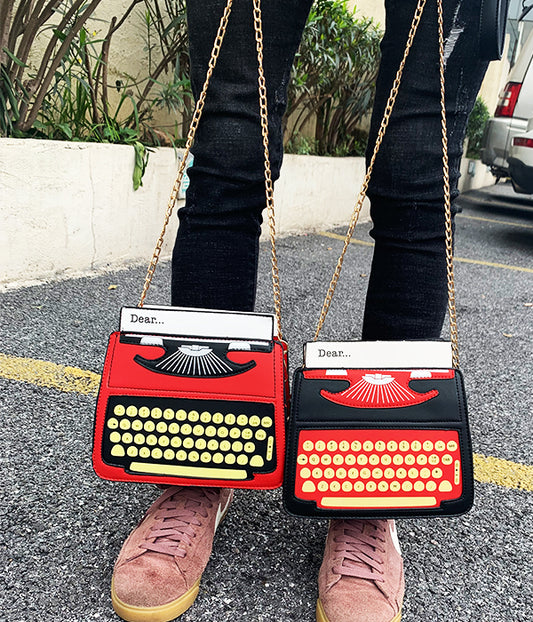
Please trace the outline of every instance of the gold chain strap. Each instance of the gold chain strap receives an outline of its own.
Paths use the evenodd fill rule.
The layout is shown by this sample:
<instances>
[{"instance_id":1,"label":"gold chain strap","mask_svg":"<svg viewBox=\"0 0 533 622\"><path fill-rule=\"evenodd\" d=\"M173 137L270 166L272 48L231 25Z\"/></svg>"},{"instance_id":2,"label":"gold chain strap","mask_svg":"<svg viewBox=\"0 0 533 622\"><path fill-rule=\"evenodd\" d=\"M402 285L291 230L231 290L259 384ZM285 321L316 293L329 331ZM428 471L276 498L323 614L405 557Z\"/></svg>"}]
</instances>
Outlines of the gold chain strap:
<instances>
[{"instance_id":1,"label":"gold chain strap","mask_svg":"<svg viewBox=\"0 0 533 622\"><path fill-rule=\"evenodd\" d=\"M270 163L268 128L268 116L266 83L263 68L263 40L261 6L261 0L254 0L254 23L258 61L258 77L262 135L264 151L265 183L265 188L267 211L269 225L271 246L272 285L275 311L279 338L282 339L281 318L281 296L279 272L277 257L275 233L276 231L274 205L273 186Z\"/></svg>"},{"instance_id":2,"label":"gold chain strap","mask_svg":"<svg viewBox=\"0 0 533 622\"><path fill-rule=\"evenodd\" d=\"M227 0L227 4L220 22L212 51L207 73L201 93L198 99L188 133L184 152L168 203L165 215L163 227L156 244L153 255L148 268L138 307L143 307L150 286L158 263L167 227L174 209L188 158L202 114L209 84L218 59L231 11L233 0ZM258 81L262 136L264 151L265 184L267 211L270 230L274 302L279 338L282 339L281 326L281 300L279 274L276 251L275 238L275 224L273 190L268 144L268 121L266 85L263 69L263 39L260 0L254 0L254 23L257 53L258 57Z\"/></svg>"},{"instance_id":3,"label":"gold chain strap","mask_svg":"<svg viewBox=\"0 0 533 622\"><path fill-rule=\"evenodd\" d=\"M379 130L374 148L351 219L342 250L339 258L323 304L314 337L316 342L322 329L341 273L343 262L359 217L368 188L375 161L384 137L396 100L406 61L410 51L426 4L426 0L419 0L411 25L404 54L391 89ZM455 297L455 290L453 270L453 249L450 194L448 153L445 101L443 24L442 9L442 0L437 0L439 29L440 82L441 102L441 114L443 161L444 194L445 210L446 244L447 279L448 283L448 306L450 321L450 331L452 346L452 363L455 369L459 367Z\"/></svg>"}]
</instances>

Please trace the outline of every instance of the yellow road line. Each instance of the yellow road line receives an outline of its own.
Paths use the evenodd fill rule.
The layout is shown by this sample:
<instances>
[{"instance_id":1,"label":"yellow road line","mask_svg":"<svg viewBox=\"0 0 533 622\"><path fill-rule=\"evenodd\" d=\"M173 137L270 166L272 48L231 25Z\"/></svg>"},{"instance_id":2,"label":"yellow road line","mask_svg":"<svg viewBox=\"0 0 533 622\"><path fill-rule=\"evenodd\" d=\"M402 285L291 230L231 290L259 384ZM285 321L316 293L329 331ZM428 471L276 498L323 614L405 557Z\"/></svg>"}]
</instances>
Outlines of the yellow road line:
<instances>
[{"instance_id":1,"label":"yellow road line","mask_svg":"<svg viewBox=\"0 0 533 622\"><path fill-rule=\"evenodd\" d=\"M533 466L513 462L490 456L486 456L479 454L474 454L474 472L476 480L483 483L491 483L506 487L533 492Z\"/></svg>"},{"instance_id":2,"label":"yellow road line","mask_svg":"<svg viewBox=\"0 0 533 622\"><path fill-rule=\"evenodd\" d=\"M529 268L518 266L514 266L500 263L457 257L453 257L455 262L472 264L502 269L511 270L529 273L533 273L533 268ZM322 231L317 233L322 236L344 241L345 236L328 232ZM371 242L351 238L351 243L359 245L369 246L373 246L375 245Z\"/></svg>"},{"instance_id":3,"label":"yellow road line","mask_svg":"<svg viewBox=\"0 0 533 622\"><path fill-rule=\"evenodd\" d=\"M468 215L463 213L459 213L461 214L457 214L456 218L464 219L475 220L493 223L506 225L523 228L529 228L533 229L533 225L522 223L518 223L510 221L506 221L502 220L476 216Z\"/></svg>"},{"instance_id":4,"label":"yellow road line","mask_svg":"<svg viewBox=\"0 0 533 622\"><path fill-rule=\"evenodd\" d=\"M324 237L328 237L330 238L345 241L345 235L341 235L330 232L324 231L319 231L318 234ZM360 240L352 238L351 243L364 246L368 246L373 247L374 243L372 242Z\"/></svg>"},{"instance_id":5,"label":"yellow road line","mask_svg":"<svg viewBox=\"0 0 533 622\"><path fill-rule=\"evenodd\" d=\"M40 360L16 357L0 354L0 378L28 383L34 385L51 388L64 392L72 392L87 395L97 395L100 379L99 375L89 371ZM533 466L518 463L494 457L474 453L474 472L476 480L482 483L489 483L504 487L533 492Z\"/></svg>"},{"instance_id":6,"label":"yellow road line","mask_svg":"<svg viewBox=\"0 0 533 622\"><path fill-rule=\"evenodd\" d=\"M100 376L92 372L73 367L61 365L46 361L26 358L22 358L0 354L0 377L11 380L19 381L39 386L53 388L65 392L73 392L88 395L92 395L97 393L100 380Z\"/></svg>"}]
</instances>

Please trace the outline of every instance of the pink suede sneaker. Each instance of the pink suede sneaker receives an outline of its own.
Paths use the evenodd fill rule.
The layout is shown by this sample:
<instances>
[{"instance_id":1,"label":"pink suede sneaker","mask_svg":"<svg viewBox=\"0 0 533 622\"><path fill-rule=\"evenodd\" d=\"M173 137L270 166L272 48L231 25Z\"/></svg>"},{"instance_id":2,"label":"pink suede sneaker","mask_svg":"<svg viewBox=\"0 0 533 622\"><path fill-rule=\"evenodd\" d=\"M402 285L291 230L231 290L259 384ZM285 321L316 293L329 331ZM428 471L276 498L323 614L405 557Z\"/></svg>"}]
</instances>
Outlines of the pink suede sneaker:
<instances>
[{"instance_id":1,"label":"pink suede sneaker","mask_svg":"<svg viewBox=\"0 0 533 622\"><path fill-rule=\"evenodd\" d=\"M118 615L129 622L166 622L179 616L192 605L199 591L200 579L210 557L214 535L220 520L224 517L232 497L233 491L214 488L188 487L170 487L158 498L125 542L115 565L111 590L113 607Z\"/></svg>"},{"instance_id":2,"label":"pink suede sneaker","mask_svg":"<svg viewBox=\"0 0 533 622\"><path fill-rule=\"evenodd\" d=\"M330 524L323 560L318 579L319 593L316 615L317 622L399 622L401 618L401 611L404 589L403 563L393 520L333 520Z\"/></svg>"}]
</instances>

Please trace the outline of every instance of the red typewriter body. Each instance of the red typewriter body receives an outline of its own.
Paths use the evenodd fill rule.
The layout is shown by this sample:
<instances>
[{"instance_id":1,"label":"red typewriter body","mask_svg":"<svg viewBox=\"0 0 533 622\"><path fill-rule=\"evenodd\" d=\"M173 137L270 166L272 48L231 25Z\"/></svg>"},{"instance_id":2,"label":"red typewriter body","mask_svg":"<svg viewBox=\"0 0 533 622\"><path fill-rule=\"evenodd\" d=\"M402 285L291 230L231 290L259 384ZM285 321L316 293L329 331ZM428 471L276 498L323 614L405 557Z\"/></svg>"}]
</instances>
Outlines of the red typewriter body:
<instances>
[{"instance_id":1,"label":"red typewriter body","mask_svg":"<svg viewBox=\"0 0 533 622\"><path fill-rule=\"evenodd\" d=\"M181 309L187 318L196 313L195 321L207 318L206 328L214 337L153 333L154 326L143 324L143 334L122 330L110 336L98 399L94 434L93 465L98 476L109 480L240 488L277 488L283 479L286 375L286 345L261 330L260 339L252 339L255 327L247 333L237 329L235 337L221 338L227 331L223 328L214 329L213 324L225 323L224 313ZM231 314L228 331L232 332L237 314ZM152 310L144 308L134 312L151 314ZM253 314L243 314L243 323ZM181 330L172 324L172 333ZM166 309L162 318L169 317ZM194 327L184 332L195 332Z\"/></svg>"}]
</instances>

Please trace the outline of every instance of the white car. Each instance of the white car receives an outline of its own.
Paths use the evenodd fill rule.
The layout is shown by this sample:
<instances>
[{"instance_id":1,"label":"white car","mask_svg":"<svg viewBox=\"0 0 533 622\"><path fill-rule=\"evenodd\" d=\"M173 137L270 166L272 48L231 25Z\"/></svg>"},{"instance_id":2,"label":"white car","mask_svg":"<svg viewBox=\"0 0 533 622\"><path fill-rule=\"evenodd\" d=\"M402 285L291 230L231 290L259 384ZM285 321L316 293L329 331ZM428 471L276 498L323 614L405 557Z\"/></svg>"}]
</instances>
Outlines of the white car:
<instances>
[{"instance_id":1,"label":"white car","mask_svg":"<svg viewBox=\"0 0 533 622\"><path fill-rule=\"evenodd\" d=\"M487 123L482 141L481 158L482 162L490 167L492 173L497 179L508 177L510 173L508 158L514 137L523 135L527 131L528 121L533 115L533 30L523 47L515 64L509 73L507 85L501 94L495 114Z\"/></svg>"},{"instance_id":2,"label":"white car","mask_svg":"<svg viewBox=\"0 0 533 622\"><path fill-rule=\"evenodd\" d=\"M533 118L529 120L527 132L514 137L509 152L508 161L510 177L515 191L520 193L533 194Z\"/></svg>"}]
</instances>

